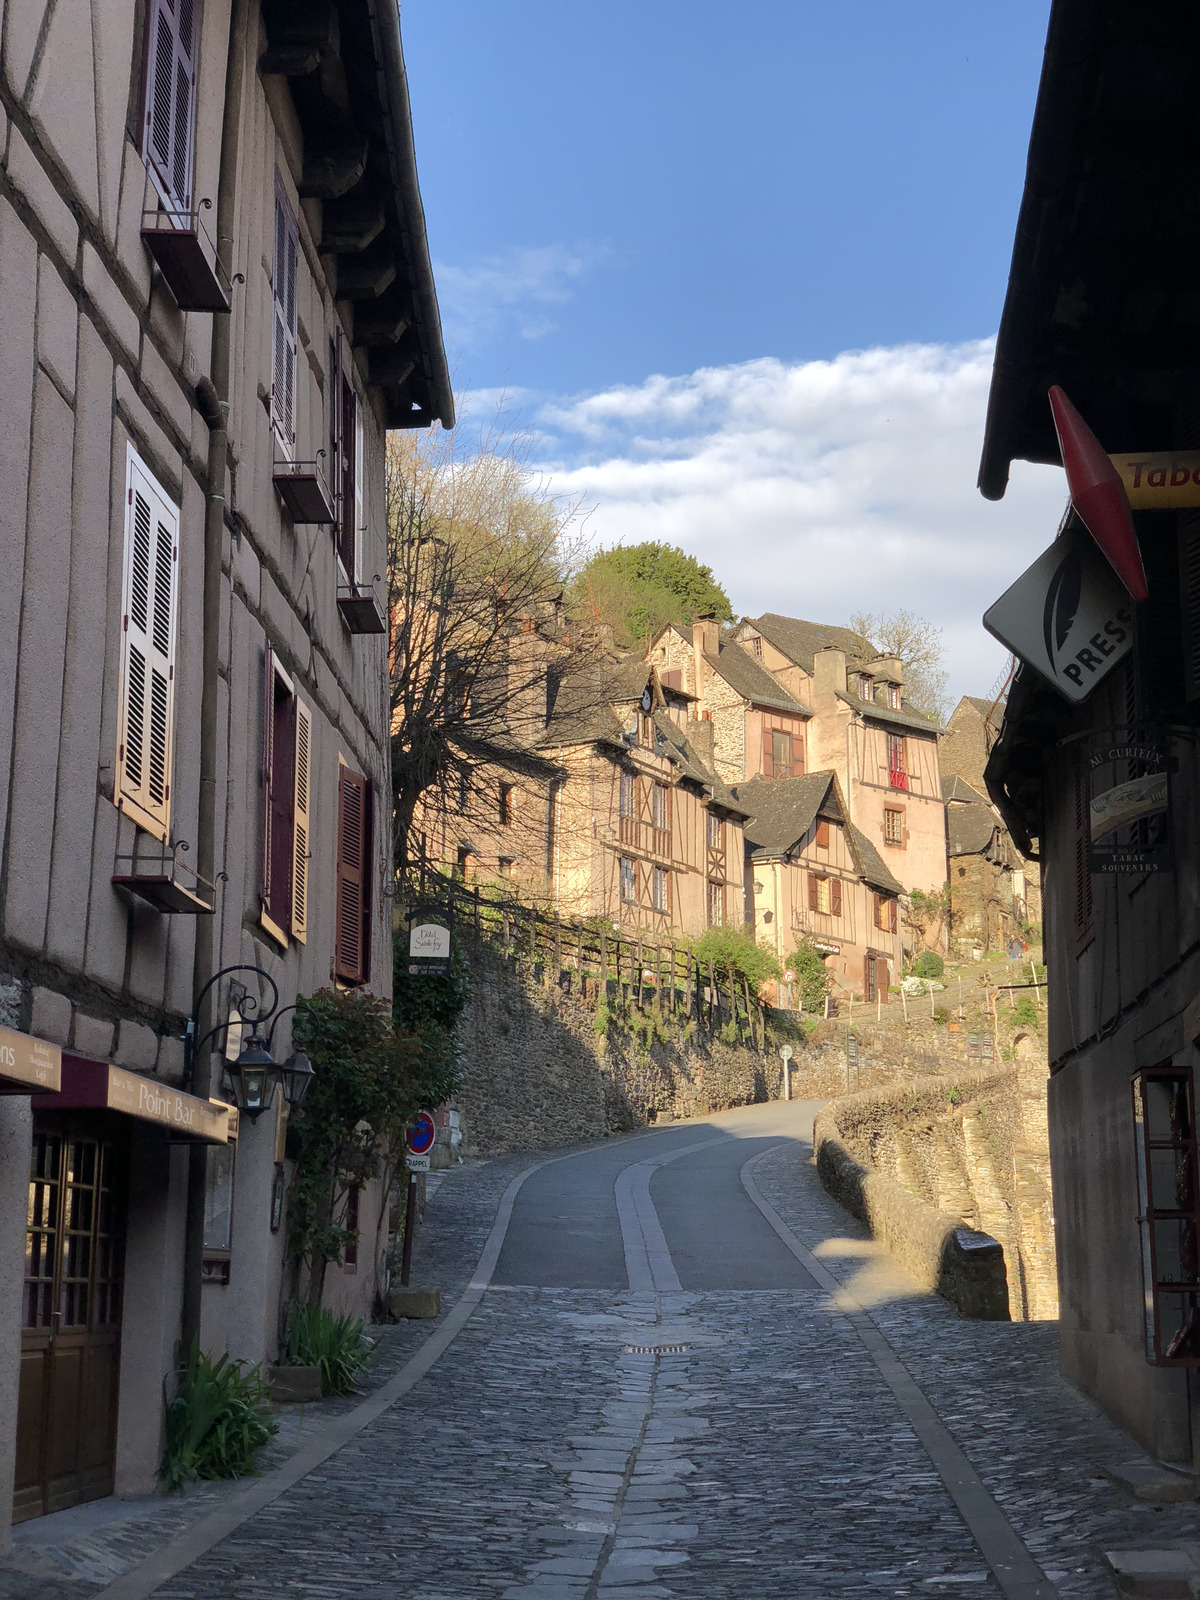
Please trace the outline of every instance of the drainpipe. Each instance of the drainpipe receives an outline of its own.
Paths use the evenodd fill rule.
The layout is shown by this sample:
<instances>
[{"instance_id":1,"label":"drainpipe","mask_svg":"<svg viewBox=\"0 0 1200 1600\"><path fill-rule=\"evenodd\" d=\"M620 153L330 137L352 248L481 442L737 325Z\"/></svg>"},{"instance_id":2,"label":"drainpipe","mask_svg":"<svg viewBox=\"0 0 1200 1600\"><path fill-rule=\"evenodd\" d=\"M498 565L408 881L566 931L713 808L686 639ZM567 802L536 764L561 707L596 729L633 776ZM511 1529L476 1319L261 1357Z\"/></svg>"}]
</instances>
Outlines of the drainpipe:
<instances>
[{"instance_id":1,"label":"drainpipe","mask_svg":"<svg viewBox=\"0 0 1200 1600\"><path fill-rule=\"evenodd\" d=\"M213 317L210 377L197 383L197 403L210 429L204 538L203 626L199 764L200 774L196 861L198 872L216 883L217 754L220 647L219 627L225 524L231 334L231 315ZM217 252L231 279L241 98L250 29L250 0L233 0L230 19L217 198ZM207 1146L198 1142L189 1148L181 1332L184 1356L200 1333ZM217 914L197 919L192 992L197 994L213 974ZM197 1056L190 1092L205 1100L211 1093L209 1054ZM203 1016L199 1021L202 1034L213 1023Z\"/></svg>"},{"instance_id":2,"label":"drainpipe","mask_svg":"<svg viewBox=\"0 0 1200 1600\"><path fill-rule=\"evenodd\" d=\"M846 793L847 820L852 822L852 788L853 776L851 766L851 731L854 721L853 715L846 723L846 774L847 778Z\"/></svg>"}]
</instances>

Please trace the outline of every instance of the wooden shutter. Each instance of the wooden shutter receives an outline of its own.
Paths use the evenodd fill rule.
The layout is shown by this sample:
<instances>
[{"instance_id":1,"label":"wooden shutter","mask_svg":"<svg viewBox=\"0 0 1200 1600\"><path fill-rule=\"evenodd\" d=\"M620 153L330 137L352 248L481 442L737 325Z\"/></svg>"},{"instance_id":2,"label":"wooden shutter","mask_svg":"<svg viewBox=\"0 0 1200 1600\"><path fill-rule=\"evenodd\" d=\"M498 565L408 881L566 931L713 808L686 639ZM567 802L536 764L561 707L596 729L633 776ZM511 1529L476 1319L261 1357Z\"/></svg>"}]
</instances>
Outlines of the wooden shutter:
<instances>
[{"instance_id":1,"label":"wooden shutter","mask_svg":"<svg viewBox=\"0 0 1200 1600\"><path fill-rule=\"evenodd\" d=\"M804 733L793 728L792 737L792 759L791 776L802 776L805 772L805 752Z\"/></svg>"},{"instance_id":2,"label":"wooden shutter","mask_svg":"<svg viewBox=\"0 0 1200 1600\"><path fill-rule=\"evenodd\" d=\"M763 753L762 760L764 777L771 778L775 776L773 753L773 734L774 730L764 725L763 732Z\"/></svg>"},{"instance_id":3,"label":"wooden shutter","mask_svg":"<svg viewBox=\"0 0 1200 1600\"><path fill-rule=\"evenodd\" d=\"M273 269L273 370L272 417L281 446L289 458L293 455L295 444L295 395L297 364L297 315L298 229L282 182L277 173L275 200L275 235Z\"/></svg>"},{"instance_id":4,"label":"wooden shutter","mask_svg":"<svg viewBox=\"0 0 1200 1600\"><path fill-rule=\"evenodd\" d=\"M830 840L829 823L827 819L819 819L816 824L815 843L817 847L829 849Z\"/></svg>"},{"instance_id":5,"label":"wooden shutter","mask_svg":"<svg viewBox=\"0 0 1200 1600\"><path fill-rule=\"evenodd\" d=\"M131 447L128 451L116 790L116 803L149 831L164 841L169 838L173 731L174 674L177 620L179 514Z\"/></svg>"},{"instance_id":6,"label":"wooden shutter","mask_svg":"<svg viewBox=\"0 0 1200 1600\"><path fill-rule=\"evenodd\" d=\"M808 904L810 910L817 910L819 901L819 888L818 875L810 872L808 876Z\"/></svg>"},{"instance_id":7,"label":"wooden shutter","mask_svg":"<svg viewBox=\"0 0 1200 1600\"><path fill-rule=\"evenodd\" d=\"M301 943L306 942L307 926L308 866L310 855L310 795L312 722L310 709L297 697L295 701L295 759L293 831L294 857L293 871L291 933Z\"/></svg>"},{"instance_id":8,"label":"wooden shutter","mask_svg":"<svg viewBox=\"0 0 1200 1600\"><path fill-rule=\"evenodd\" d=\"M335 975L346 982L357 983L364 981L364 931L368 861L367 781L344 766L339 766L339 781L336 892Z\"/></svg>"},{"instance_id":9,"label":"wooden shutter","mask_svg":"<svg viewBox=\"0 0 1200 1600\"><path fill-rule=\"evenodd\" d=\"M357 473L357 441L359 430L357 399L351 383L343 375L340 402L341 408L339 477L340 481L336 542L337 552L349 582L355 580L355 555L358 496Z\"/></svg>"},{"instance_id":10,"label":"wooden shutter","mask_svg":"<svg viewBox=\"0 0 1200 1600\"><path fill-rule=\"evenodd\" d=\"M896 898L892 897L887 901L888 909L888 931L894 934L898 931L898 902Z\"/></svg>"},{"instance_id":11,"label":"wooden shutter","mask_svg":"<svg viewBox=\"0 0 1200 1600\"><path fill-rule=\"evenodd\" d=\"M260 890L262 899L269 907L271 891L272 833L272 772L273 768L275 675L273 651L269 641L264 648L262 778L263 801L262 814L262 853L260 867Z\"/></svg>"},{"instance_id":12,"label":"wooden shutter","mask_svg":"<svg viewBox=\"0 0 1200 1600\"><path fill-rule=\"evenodd\" d=\"M197 58L200 26L201 0L151 0L149 22L145 85L142 155L170 209L187 212L192 210Z\"/></svg>"},{"instance_id":13,"label":"wooden shutter","mask_svg":"<svg viewBox=\"0 0 1200 1600\"><path fill-rule=\"evenodd\" d=\"M882 929L884 926L882 904L883 906L883 896L877 892L873 894L873 919L875 927Z\"/></svg>"},{"instance_id":14,"label":"wooden shutter","mask_svg":"<svg viewBox=\"0 0 1200 1600\"><path fill-rule=\"evenodd\" d=\"M842 885L840 880L833 877L830 881L830 911L833 916L840 916L842 911Z\"/></svg>"}]
</instances>

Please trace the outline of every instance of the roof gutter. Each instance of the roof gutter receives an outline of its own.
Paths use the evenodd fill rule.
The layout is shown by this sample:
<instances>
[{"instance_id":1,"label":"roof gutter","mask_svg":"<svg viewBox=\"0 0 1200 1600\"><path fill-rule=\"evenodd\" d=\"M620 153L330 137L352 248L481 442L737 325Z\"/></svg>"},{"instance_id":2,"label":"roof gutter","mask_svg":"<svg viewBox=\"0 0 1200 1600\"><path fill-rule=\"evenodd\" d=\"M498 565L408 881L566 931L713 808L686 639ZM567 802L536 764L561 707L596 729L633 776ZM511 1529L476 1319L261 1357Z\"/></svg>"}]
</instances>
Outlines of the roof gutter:
<instances>
[{"instance_id":1,"label":"roof gutter","mask_svg":"<svg viewBox=\"0 0 1200 1600\"><path fill-rule=\"evenodd\" d=\"M377 42L382 82L381 102L392 182L403 203L402 223L406 231L410 265L417 295L417 314L420 322L422 351L436 415L446 429L453 427L455 419L454 399L445 353L436 290L419 187L409 91L401 41L399 10L396 0L366 0Z\"/></svg>"}]
</instances>

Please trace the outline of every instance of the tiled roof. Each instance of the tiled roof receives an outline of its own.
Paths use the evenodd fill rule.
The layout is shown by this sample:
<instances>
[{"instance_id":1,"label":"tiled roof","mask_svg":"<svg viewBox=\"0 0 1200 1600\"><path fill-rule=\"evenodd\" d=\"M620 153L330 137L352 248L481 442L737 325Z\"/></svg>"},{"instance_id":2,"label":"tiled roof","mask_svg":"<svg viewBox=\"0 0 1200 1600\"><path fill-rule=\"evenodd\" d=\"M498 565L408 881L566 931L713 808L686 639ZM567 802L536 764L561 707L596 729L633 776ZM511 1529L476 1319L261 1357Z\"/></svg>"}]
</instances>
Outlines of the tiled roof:
<instances>
[{"instance_id":1,"label":"tiled roof","mask_svg":"<svg viewBox=\"0 0 1200 1600\"><path fill-rule=\"evenodd\" d=\"M793 696L775 677L741 646L732 641L721 641L719 656L706 654L704 659L735 691L753 704L809 717L812 709Z\"/></svg>"},{"instance_id":2,"label":"tiled roof","mask_svg":"<svg viewBox=\"0 0 1200 1600\"><path fill-rule=\"evenodd\" d=\"M846 651L848 661L859 662L871 659L877 654L873 646L868 653L864 653L864 639L852 629L834 625L824 625L765 612L761 617L747 619L770 643L810 674L814 671L814 656L819 650L832 647Z\"/></svg>"}]
</instances>

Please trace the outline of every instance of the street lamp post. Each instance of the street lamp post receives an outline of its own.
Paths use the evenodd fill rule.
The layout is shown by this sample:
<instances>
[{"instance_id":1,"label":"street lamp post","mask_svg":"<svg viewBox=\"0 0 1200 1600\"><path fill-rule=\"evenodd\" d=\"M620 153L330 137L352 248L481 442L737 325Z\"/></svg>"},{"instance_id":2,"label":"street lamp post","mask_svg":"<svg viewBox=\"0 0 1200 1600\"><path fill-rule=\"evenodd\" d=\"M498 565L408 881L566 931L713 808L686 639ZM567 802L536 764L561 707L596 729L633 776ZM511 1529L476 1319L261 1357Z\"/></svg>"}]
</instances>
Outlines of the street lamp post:
<instances>
[{"instance_id":1,"label":"street lamp post","mask_svg":"<svg viewBox=\"0 0 1200 1600\"><path fill-rule=\"evenodd\" d=\"M184 1038L187 1082L194 1083L197 1062L205 1045L219 1034L226 1035L234 1022L250 1028L249 1037L243 1040L237 1059L224 1065L239 1113L255 1121L273 1106L276 1088L282 1087L289 1109L300 1105L315 1074L303 1050L296 1050L286 1063L279 1065L270 1053L275 1027L282 1015L297 1008L293 1005L279 1010L279 989L271 976L262 969L245 963L222 968L199 990ZM232 1001L232 1010L237 1014L227 1016L199 1038L200 1016L205 999L220 979L235 973L255 974L269 983L272 997L268 1008L261 1012L259 999L245 992ZM269 1021L271 1028L264 1038L262 1030Z\"/></svg>"}]
</instances>

